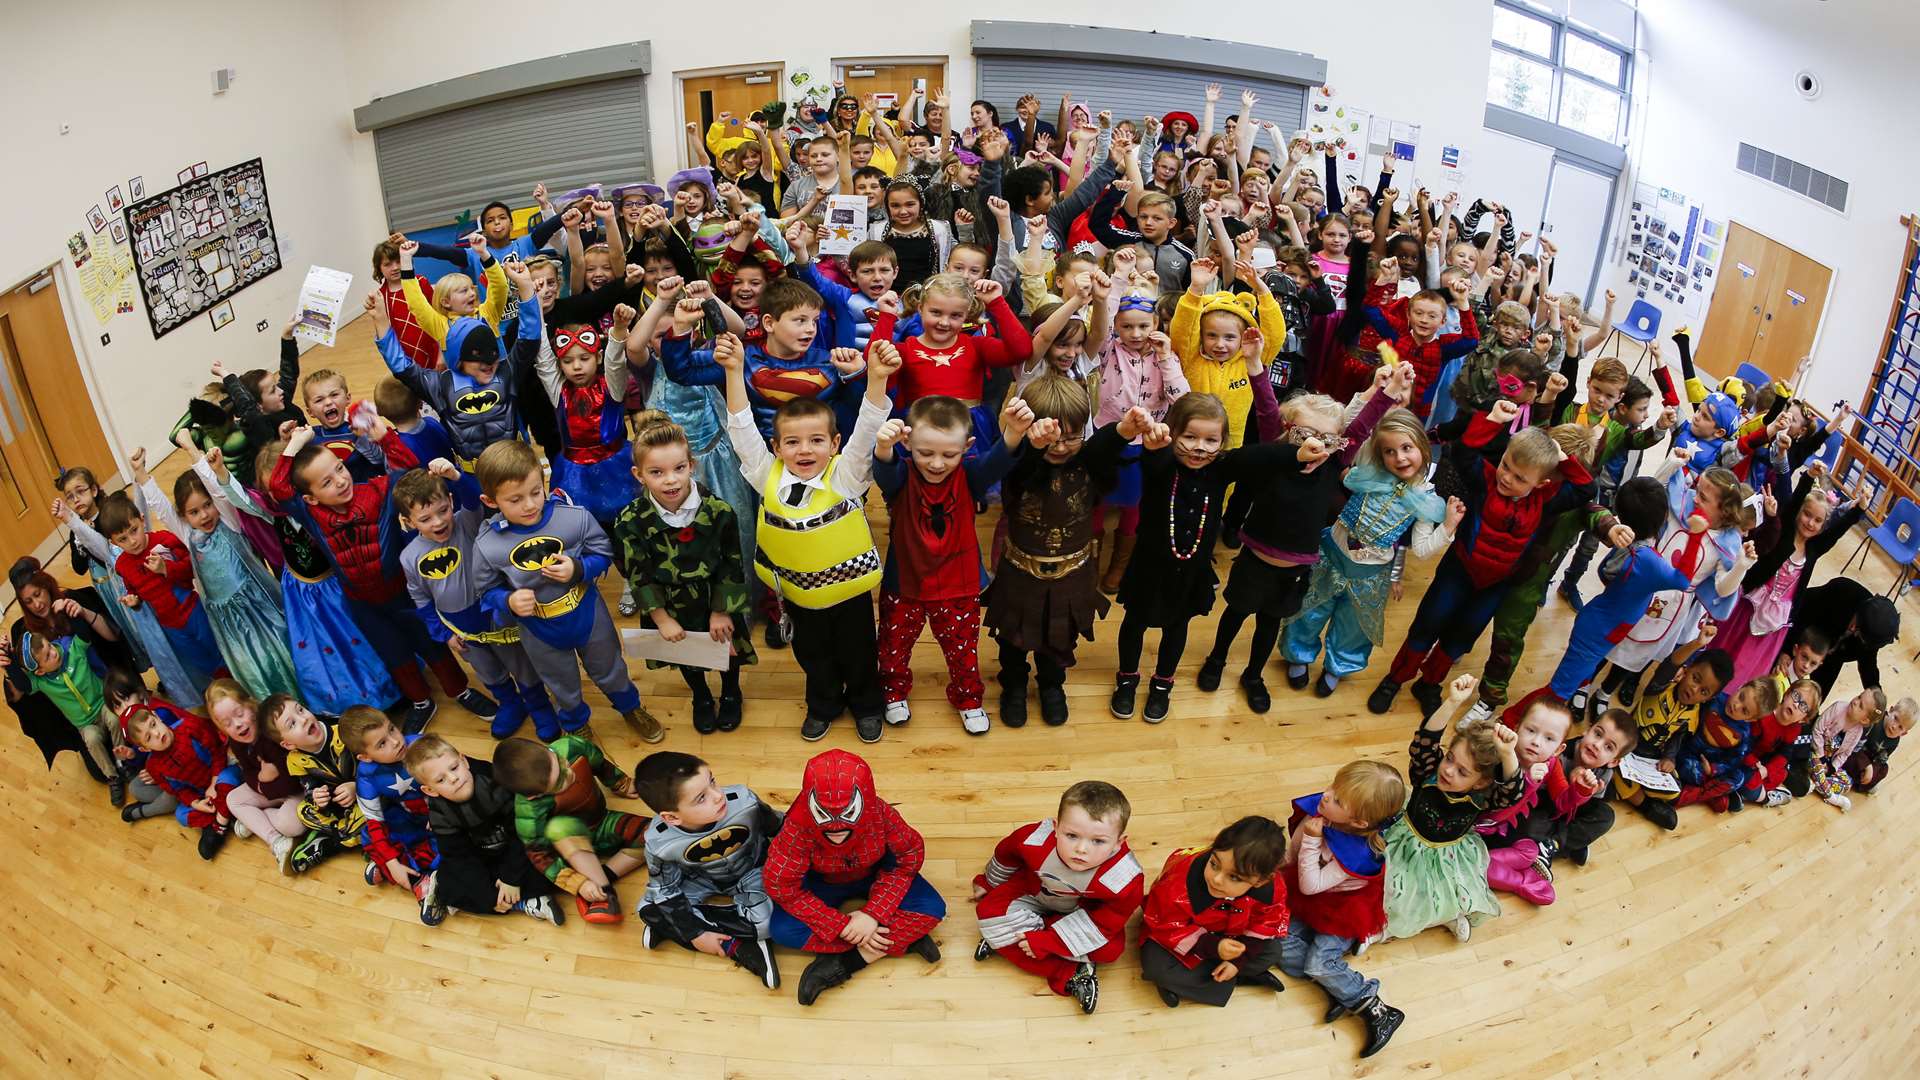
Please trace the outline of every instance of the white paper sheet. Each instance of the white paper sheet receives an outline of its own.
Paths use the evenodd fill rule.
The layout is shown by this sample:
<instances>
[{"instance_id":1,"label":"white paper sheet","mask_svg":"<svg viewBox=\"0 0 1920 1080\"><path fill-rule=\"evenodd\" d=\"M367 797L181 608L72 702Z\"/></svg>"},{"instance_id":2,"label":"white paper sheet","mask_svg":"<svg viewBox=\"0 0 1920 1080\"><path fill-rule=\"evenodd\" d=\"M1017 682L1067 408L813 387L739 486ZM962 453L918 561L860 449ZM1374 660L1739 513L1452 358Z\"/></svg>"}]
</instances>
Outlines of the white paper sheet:
<instances>
[{"instance_id":1,"label":"white paper sheet","mask_svg":"<svg viewBox=\"0 0 1920 1080\"><path fill-rule=\"evenodd\" d=\"M711 670L723 670L728 667L732 654L731 643L714 640L708 633L690 631L678 642L665 642L658 629L650 628L623 628L621 632L624 655L637 659L650 659L705 668Z\"/></svg>"},{"instance_id":2,"label":"white paper sheet","mask_svg":"<svg viewBox=\"0 0 1920 1080\"><path fill-rule=\"evenodd\" d=\"M826 216L827 236L819 245L819 254L844 256L851 252L854 247L867 239L867 198L860 195L833 195L828 198Z\"/></svg>"},{"instance_id":3,"label":"white paper sheet","mask_svg":"<svg viewBox=\"0 0 1920 1080\"><path fill-rule=\"evenodd\" d=\"M352 274L315 265L310 268L303 283L298 303L299 321L294 330L295 337L330 347L334 345L341 314L353 280Z\"/></svg>"},{"instance_id":4,"label":"white paper sheet","mask_svg":"<svg viewBox=\"0 0 1920 1080\"><path fill-rule=\"evenodd\" d=\"M1624 757L1618 767L1620 775L1627 780L1649 790L1676 793L1681 789L1676 776L1659 771L1657 760L1630 753Z\"/></svg>"}]
</instances>

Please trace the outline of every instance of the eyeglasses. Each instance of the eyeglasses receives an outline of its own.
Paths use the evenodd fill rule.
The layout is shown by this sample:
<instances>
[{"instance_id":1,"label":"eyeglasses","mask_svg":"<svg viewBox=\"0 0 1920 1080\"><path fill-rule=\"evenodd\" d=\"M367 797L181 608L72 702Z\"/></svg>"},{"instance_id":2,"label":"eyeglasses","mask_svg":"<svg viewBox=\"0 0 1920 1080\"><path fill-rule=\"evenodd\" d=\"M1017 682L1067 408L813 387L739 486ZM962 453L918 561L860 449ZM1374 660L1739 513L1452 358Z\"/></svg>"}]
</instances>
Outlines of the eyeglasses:
<instances>
[{"instance_id":1,"label":"eyeglasses","mask_svg":"<svg viewBox=\"0 0 1920 1080\"><path fill-rule=\"evenodd\" d=\"M1288 444L1299 447L1309 440L1319 440L1329 453L1337 453L1350 446L1350 440L1340 435L1330 435L1302 425L1291 425L1284 430L1282 437Z\"/></svg>"}]
</instances>

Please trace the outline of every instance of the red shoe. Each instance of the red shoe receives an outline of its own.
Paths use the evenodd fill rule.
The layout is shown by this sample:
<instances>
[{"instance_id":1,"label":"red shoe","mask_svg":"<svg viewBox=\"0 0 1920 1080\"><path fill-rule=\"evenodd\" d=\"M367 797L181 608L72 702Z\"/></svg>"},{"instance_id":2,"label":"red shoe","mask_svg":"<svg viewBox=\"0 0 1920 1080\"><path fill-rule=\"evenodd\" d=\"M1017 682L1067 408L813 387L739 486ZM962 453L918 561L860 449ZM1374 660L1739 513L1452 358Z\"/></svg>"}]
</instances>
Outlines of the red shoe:
<instances>
[{"instance_id":1,"label":"red shoe","mask_svg":"<svg viewBox=\"0 0 1920 1080\"><path fill-rule=\"evenodd\" d=\"M615 925L624 921L617 897L612 889L608 888L604 899L599 902L589 902L584 897L576 896L576 905L581 917L588 923L607 925Z\"/></svg>"}]
</instances>

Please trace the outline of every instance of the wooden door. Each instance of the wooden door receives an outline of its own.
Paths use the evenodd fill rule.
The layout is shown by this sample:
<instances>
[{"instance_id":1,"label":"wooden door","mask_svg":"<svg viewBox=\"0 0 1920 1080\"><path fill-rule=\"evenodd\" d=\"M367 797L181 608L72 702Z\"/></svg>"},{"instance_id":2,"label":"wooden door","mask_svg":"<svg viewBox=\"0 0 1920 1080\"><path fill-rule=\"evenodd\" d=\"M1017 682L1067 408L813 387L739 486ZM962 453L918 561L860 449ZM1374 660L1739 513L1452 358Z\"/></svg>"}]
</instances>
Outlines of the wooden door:
<instances>
[{"instance_id":1,"label":"wooden door","mask_svg":"<svg viewBox=\"0 0 1920 1080\"><path fill-rule=\"evenodd\" d=\"M47 283L35 292L32 282L0 298L0 317L7 321L12 372L24 386L22 406L39 419L46 452L58 470L79 466L87 467L105 482L119 470L77 362L54 276L35 279Z\"/></svg>"},{"instance_id":2,"label":"wooden door","mask_svg":"<svg viewBox=\"0 0 1920 1080\"><path fill-rule=\"evenodd\" d=\"M681 78L684 122L696 124L703 145L708 128L725 112L737 119L743 119L756 110L782 97L784 74L783 65L775 64L763 68L721 75ZM683 140L682 160L686 153Z\"/></svg>"},{"instance_id":3,"label":"wooden door","mask_svg":"<svg viewBox=\"0 0 1920 1080\"><path fill-rule=\"evenodd\" d=\"M42 352L41 297L50 298L61 342L66 342L66 329L51 276L36 279L47 282L37 293L28 293L29 285L0 298L0 546L17 553L35 550L56 527L49 510L58 460L48 433L56 427L99 428L76 365L69 376L78 389L78 407L48 402L46 416L56 423L45 424L27 383L26 349ZM110 476L116 471L109 453L96 460L75 457L73 464L94 464L98 476ZM65 359L71 364L71 345L65 346Z\"/></svg>"},{"instance_id":4,"label":"wooden door","mask_svg":"<svg viewBox=\"0 0 1920 1080\"><path fill-rule=\"evenodd\" d=\"M1769 276L1779 272L1773 249L1781 246L1737 222L1732 222L1717 272L1718 277L1705 324L1696 338L1695 365L1717 378L1733 375L1741 363L1748 361L1764 316L1766 299L1774 292Z\"/></svg>"},{"instance_id":5,"label":"wooden door","mask_svg":"<svg viewBox=\"0 0 1920 1080\"><path fill-rule=\"evenodd\" d=\"M1775 377L1786 378L1792 375L1802 359L1810 353L1823 313L1831 276L1829 268L1795 251L1781 247L1775 257L1781 269L1763 307L1762 321L1756 337L1750 362Z\"/></svg>"},{"instance_id":6,"label":"wooden door","mask_svg":"<svg viewBox=\"0 0 1920 1080\"><path fill-rule=\"evenodd\" d=\"M835 62L835 72L846 92L862 99L869 94L894 94L892 105L883 103L878 110L884 114L895 109L906 100L918 79L925 79L926 94L930 98L946 85L946 64L942 61L915 63L864 63L853 60ZM1042 118L1052 122L1054 118L1043 112Z\"/></svg>"}]
</instances>

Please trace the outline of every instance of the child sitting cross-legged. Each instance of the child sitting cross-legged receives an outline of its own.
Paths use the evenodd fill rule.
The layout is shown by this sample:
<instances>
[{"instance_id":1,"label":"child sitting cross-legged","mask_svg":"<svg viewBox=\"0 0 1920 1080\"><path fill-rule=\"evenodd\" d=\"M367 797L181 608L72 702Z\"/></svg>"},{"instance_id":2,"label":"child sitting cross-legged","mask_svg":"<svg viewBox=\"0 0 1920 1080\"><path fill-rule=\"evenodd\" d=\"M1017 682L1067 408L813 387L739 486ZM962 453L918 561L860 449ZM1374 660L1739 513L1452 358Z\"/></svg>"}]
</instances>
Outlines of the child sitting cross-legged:
<instances>
[{"instance_id":1,"label":"child sitting cross-legged","mask_svg":"<svg viewBox=\"0 0 1920 1080\"><path fill-rule=\"evenodd\" d=\"M1127 922L1143 902L1146 884L1143 871L1127 844L1125 833L1132 809L1117 787L1101 781L1080 781L1064 791L1056 817L1020 827L998 843L982 874L974 877L973 892L981 936L975 960L997 953L1023 970L1044 977L1054 993L1075 999L1084 1013L1094 1012L1100 991L1095 964L1117 961L1125 949Z\"/></svg>"},{"instance_id":2,"label":"child sitting cross-legged","mask_svg":"<svg viewBox=\"0 0 1920 1080\"><path fill-rule=\"evenodd\" d=\"M339 721L340 740L355 757L355 790L362 821L361 835L369 866L368 883L391 882L411 891L418 902L421 922L434 927L445 919L446 909L435 893L435 872L439 856L427 823L427 801L403 761L409 740L384 712L367 706L348 708Z\"/></svg>"},{"instance_id":3,"label":"child sitting cross-legged","mask_svg":"<svg viewBox=\"0 0 1920 1080\"><path fill-rule=\"evenodd\" d=\"M1290 913L1279 964L1286 975L1314 980L1332 1000L1326 1023L1351 1013L1364 1019L1368 1037L1360 1056L1369 1058L1385 1046L1405 1018L1404 1012L1381 1001L1379 981L1358 975L1347 963L1346 954L1382 933L1388 921L1384 905L1385 855L1384 829L1398 818L1407 801L1407 785L1397 769L1380 761L1358 760L1343 766L1325 792L1293 799L1289 845L1283 870Z\"/></svg>"},{"instance_id":4,"label":"child sitting cross-legged","mask_svg":"<svg viewBox=\"0 0 1920 1080\"><path fill-rule=\"evenodd\" d=\"M202 859L211 860L224 843L231 821L226 798L242 781L237 769L228 765L225 740L210 722L194 714L182 714L177 725L171 727L156 711L142 707L132 710L128 718L128 735L147 755L145 773L170 792L180 804L174 813L184 826L201 831L197 849Z\"/></svg>"},{"instance_id":5,"label":"child sitting cross-legged","mask_svg":"<svg viewBox=\"0 0 1920 1080\"><path fill-rule=\"evenodd\" d=\"M339 735L337 724L317 716L290 695L276 694L262 702L257 712L266 734L277 740L286 752L287 772L307 793L299 805L298 819L313 834L326 836L330 848L361 848L363 818L357 798L357 760ZM377 883L378 868L369 863L365 872L369 884Z\"/></svg>"},{"instance_id":6,"label":"child sitting cross-legged","mask_svg":"<svg viewBox=\"0 0 1920 1080\"><path fill-rule=\"evenodd\" d=\"M1913 730L1916 720L1920 720L1920 703L1910 696L1893 703L1884 715L1870 730L1854 753L1843 764L1854 791L1869 795L1890 771L1890 758L1904 736Z\"/></svg>"},{"instance_id":7,"label":"child sitting cross-legged","mask_svg":"<svg viewBox=\"0 0 1920 1080\"><path fill-rule=\"evenodd\" d=\"M1516 821L1498 813L1482 820L1478 827L1490 844L1489 883L1497 890L1517 894L1541 906L1555 901L1551 863L1564 852L1577 867L1586 865L1590 846L1610 829L1616 817L1605 799L1613 774L1621 759L1635 748L1638 739L1630 713L1612 708L1593 721L1578 739L1568 740L1545 774L1537 797ZM1494 846L1493 830L1505 829L1498 836L1508 846Z\"/></svg>"},{"instance_id":8,"label":"child sitting cross-legged","mask_svg":"<svg viewBox=\"0 0 1920 1080\"><path fill-rule=\"evenodd\" d=\"M643 940L648 949L670 940L687 949L728 958L772 989L779 987L780 975L771 950L770 929L773 906L763 884L762 871L770 838L781 829L781 815L745 785L719 786L708 763L690 754L662 750L640 760L633 777L639 796L657 815L644 836L649 885L636 911L644 923ZM724 906L707 902L722 894L732 901Z\"/></svg>"},{"instance_id":9,"label":"child sitting cross-legged","mask_svg":"<svg viewBox=\"0 0 1920 1080\"><path fill-rule=\"evenodd\" d=\"M1263 986L1278 991L1284 989L1270 968L1282 961L1288 920L1286 884L1277 877L1288 850L1287 834L1278 823L1264 817L1248 816L1223 829L1208 846L1175 850L1147 897L1144 914L1146 937L1141 946L1142 969L1168 1007L1177 1007L1183 999L1219 1006L1225 1005L1239 985Z\"/></svg>"},{"instance_id":10,"label":"child sitting cross-legged","mask_svg":"<svg viewBox=\"0 0 1920 1080\"><path fill-rule=\"evenodd\" d=\"M409 742L403 761L427 797L428 822L440 857L433 881L436 899L445 906L476 914L516 912L558 925L564 923L564 909L552 899L557 888L534 866L516 832L515 795L495 784L491 764L468 758L439 736L427 733Z\"/></svg>"},{"instance_id":11,"label":"child sitting cross-legged","mask_svg":"<svg viewBox=\"0 0 1920 1080\"><path fill-rule=\"evenodd\" d=\"M576 735L563 735L547 745L514 737L496 745L492 762L495 782L515 795L515 824L519 838L536 868L561 889L575 894L579 914L590 923L617 924L624 919L612 881L644 866L642 843L649 819L608 808L601 782L623 798L635 797L634 782L591 741Z\"/></svg>"}]
</instances>

